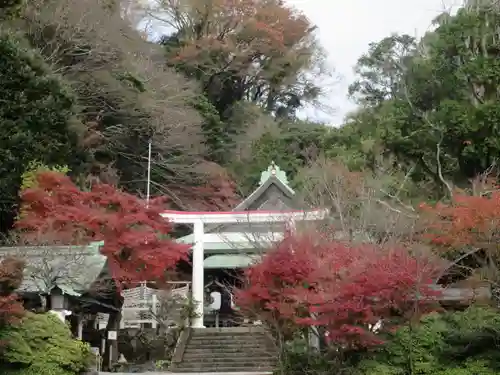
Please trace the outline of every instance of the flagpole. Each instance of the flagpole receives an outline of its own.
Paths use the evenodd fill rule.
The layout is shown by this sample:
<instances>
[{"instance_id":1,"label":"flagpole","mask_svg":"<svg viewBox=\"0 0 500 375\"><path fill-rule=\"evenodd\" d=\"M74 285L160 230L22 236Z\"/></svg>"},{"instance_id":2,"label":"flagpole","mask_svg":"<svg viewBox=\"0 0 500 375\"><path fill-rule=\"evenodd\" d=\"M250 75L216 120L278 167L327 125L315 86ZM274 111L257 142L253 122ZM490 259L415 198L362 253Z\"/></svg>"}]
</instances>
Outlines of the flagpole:
<instances>
[{"instance_id":1,"label":"flagpole","mask_svg":"<svg viewBox=\"0 0 500 375\"><path fill-rule=\"evenodd\" d=\"M148 158L147 177L147 186L146 199L146 203L149 204L150 197L150 193L151 173L151 165L152 145L152 139L150 138L148 145Z\"/></svg>"}]
</instances>

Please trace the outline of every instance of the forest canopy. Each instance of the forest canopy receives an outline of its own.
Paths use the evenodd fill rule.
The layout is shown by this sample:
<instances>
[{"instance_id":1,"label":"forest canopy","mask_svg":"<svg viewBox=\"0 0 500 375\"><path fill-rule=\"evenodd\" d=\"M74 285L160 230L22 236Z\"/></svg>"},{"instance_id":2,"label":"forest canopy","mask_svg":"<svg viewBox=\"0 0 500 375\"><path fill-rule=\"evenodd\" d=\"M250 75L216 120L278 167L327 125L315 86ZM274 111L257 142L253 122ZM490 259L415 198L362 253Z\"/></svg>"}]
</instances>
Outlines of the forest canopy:
<instances>
[{"instance_id":1,"label":"forest canopy","mask_svg":"<svg viewBox=\"0 0 500 375\"><path fill-rule=\"evenodd\" d=\"M358 104L339 126L305 117L305 108L325 110L329 78L335 75L315 25L305 14L281 0L99 0L0 0L0 243L9 245L21 236L39 246L41 232L59 245L104 241L100 249L117 290L144 280L163 282L189 261L190 247L174 240L186 229L163 220L160 214L167 208L184 211L231 210L258 185L261 174L273 162L285 172L298 207L327 208L328 219L311 229L295 225L274 248L270 245L260 262L243 271L238 306L275 323L288 352L286 374L424 374L441 375L498 374L498 356L500 260L498 251L500 204L498 159L500 155L500 7L492 0L469 0L454 13L442 12L422 38L394 33L372 42L354 66L355 77L346 94ZM16 296L26 264L11 258L0 260L0 328L26 346L20 322L44 323L38 333L45 338L53 320L27 311ZM442 301L441 286L454 288L460 282L470 282L472 292L487 284L488 302L496 308L464 305L485 302L483 296L463 303L461 296L453 301L464 311L456 312ZM326 351L301 353L293 346L312 329ZM87 346L77 346L71 366L79 369L88 358ZM120 313L116 310L107 327L118 326ZM65 328L60 343L71 340ZM155 32L143 29L151 21ZM28 360L17 356L14 363Z\"/></svg>"},{"instance_id":2,"label":"forest canopy","mask_svg":"<svg viewBox=\"0 0 500 375\"><path fill-rule=\"evenodd\" d=\"M444 13L435 19L434 29L419 39L408 35L391 35L372 43L355 67L356 77L348 93L359 105L340 128L300 117L305 106L316 106L324 99L325 89L320 83L332 74L314 24L303 13L279 0L237 2L237 13L231 1L167 0L153 2L147 7L135 1L83 0L78 2L37 0L29 2L12 2L3 8L0 34L2 95L1 113L0 208L2 234L8 233L19 210L19 198L23 177L35 163L50 169L63 167L79 188L88 189L94 181L109 183L136 195L145 196L148 141L152 141L151 194L168 197L170 206L180 209L227 209L255 186L261 172L273 160L287 173L296 189L310 184L312 166L337 164L377 181L378 199L414 206L415 202L447 199L455 188L468 189L476 177L495 174L500 144L496 127L500 114L497 103L499 70L497 43L500 12L489 4L467 4L455 14ZM169 31L154 40L139 29L147 18Z\"/></svg>"}]
</instances>

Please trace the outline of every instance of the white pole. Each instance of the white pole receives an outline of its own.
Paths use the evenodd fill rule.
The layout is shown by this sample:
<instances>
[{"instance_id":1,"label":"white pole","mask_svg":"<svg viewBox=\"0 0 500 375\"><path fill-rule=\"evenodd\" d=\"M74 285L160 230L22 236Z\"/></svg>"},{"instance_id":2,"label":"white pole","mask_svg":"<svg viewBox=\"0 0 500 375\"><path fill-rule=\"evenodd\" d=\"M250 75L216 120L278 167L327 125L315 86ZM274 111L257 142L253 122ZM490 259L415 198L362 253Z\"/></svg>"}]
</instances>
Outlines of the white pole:
<instances>
[{"instance_id":1,"label":"white pole","mask_svg":"<svg viewBox=\"0 0 500 375\"><path fill-rule=\"evenodd\" d=\"M82 340L83 336L83 319L80 315L78 318L78 331L77 335L79 340Z\"/></svg>"},{"instance_id":2,"label":"white pole","mask_svg":"<svg viewBox=\"0 0 500 375\"><path fill-rule=\"evenodd\" d=\"M113 362L113 346L111 343L109 346L109 366L110 368Z\"/></svg>"},{"instance_id":3,"label":"white pole","mask_svg":"<svg viewBox=\"0 0 500 375\"><path fill-rule=\"evenodd\" d=\"M155 329L157 328L157 296L154 292L152 295L152 308L151 306L152 312L152 328Z\"/></svg>"},{"instance_id":4,"label":"white pole","mask_svg":"<svg viewBox=\"0 0 500 375\"><path fill-rule=\"evenodd\" d=\"M192 327L197 328L204 328L203 322L204 308L204 245L203 241L204 233L204 223L200 220L194 223L194 228L193 232L194 236L193 257L192 276L192 293L195 317L193 318Z\"/></svg>"},{"instance_id":5,"label":"white pole","mask_svg":"<svg viewBox=\"0 0 500 375\"><path fill-rule=\"evenodd\" d=\"M152 141L150 138L148 145L148 158L147 177L147 187L146 198L146 202L149 203L150 196L150 192L151 172L151 165L152 145Z\"/></svg>"}]
</instances>

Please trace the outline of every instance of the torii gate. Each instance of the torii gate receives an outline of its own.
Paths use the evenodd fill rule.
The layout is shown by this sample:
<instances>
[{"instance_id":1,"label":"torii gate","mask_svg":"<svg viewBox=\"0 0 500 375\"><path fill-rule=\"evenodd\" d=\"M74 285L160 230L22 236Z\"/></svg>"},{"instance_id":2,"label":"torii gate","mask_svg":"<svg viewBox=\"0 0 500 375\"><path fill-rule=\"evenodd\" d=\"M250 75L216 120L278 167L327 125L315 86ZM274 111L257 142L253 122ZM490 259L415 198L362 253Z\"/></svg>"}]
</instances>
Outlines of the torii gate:
<instances>
[{"instance_id":1,"label":"torii gate","mask_svg":"<svg viewBox=\"0 0 500 375\"><path fill-rule=\"evenodd\" d=\"M204 238L205 234L204 225L209 224L259 223L288 223L293 230L297 221L314 221L323 219L328 215L328 210L322 209L317 210L269 211L249 211L209 212L196 212L166 211L161 215L172 223L183 224L193 224L193 256L192 279L192 295L195 308L195 317L192 322L192 328L204 328L203 322L204 308L203 304L204 296Z\"/></svg>"}]
</instances>

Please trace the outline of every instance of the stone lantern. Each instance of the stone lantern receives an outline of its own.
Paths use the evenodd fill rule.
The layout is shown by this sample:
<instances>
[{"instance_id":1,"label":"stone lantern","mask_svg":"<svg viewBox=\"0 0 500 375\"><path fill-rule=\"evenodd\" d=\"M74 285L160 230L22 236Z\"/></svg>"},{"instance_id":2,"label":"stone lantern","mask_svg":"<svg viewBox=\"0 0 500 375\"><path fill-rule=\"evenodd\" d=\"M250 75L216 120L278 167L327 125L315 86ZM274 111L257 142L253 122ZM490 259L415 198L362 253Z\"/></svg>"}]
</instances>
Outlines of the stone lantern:
<instances>
[{"instance_id":1,"label":"stone lantern","mask_svg":"<svg viewBox=\"0 0 500 375\"><path fill-rule=\"evenodd\" d=\"M61 321L65 323L66 316L71 315L70 311L66 310L67 306L67 300L62 289L56 286L51 289L49 297L50 299L50 311L58 316Z\"/></svg>"}]
</instances>

